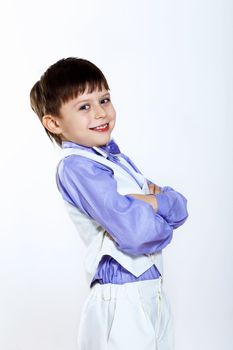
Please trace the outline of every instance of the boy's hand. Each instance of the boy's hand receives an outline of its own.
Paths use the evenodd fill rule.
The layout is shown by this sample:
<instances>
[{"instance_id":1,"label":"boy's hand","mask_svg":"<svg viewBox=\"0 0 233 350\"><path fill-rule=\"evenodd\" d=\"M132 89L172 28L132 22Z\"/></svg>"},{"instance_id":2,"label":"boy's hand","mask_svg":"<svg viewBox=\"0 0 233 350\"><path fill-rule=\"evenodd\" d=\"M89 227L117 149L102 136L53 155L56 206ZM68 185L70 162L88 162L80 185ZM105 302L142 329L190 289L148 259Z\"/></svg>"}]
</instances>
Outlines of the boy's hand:
<instances>
[{"instance_id":1,"label":"boy's hand","mask_svg":"<svg viewBox=\"0 0 233 350\"><path fill-rule=\"evenodd\" d=\"M152 183L148 184L148 185L150 192L150 194L157 194L161 192L161 188L158 186Z\"/></svg>"},{"instance_id":2,"label":"boy's hand","mask_svg":"<svg viewBox=\"0 0 233 350\"><path fill-rule=\"evenodd\" d=\"M157 205L158 207L156 196L155 198L154 194L146 194L148 195L140 194L127 194L127 196L136 198L137 199L141 200L147 203L152 205L152 206L155 211L157 210Z\"/></svg>"},{"instance_id":3,"label":"boy's hand","mask_svg":"<svg viewBox=\"0 0 233 350\"><path fill-rule=\"evenodd\" d=\"M161 191L160 187L152 183L148 185L150 192L151 193L146 195L142 194L128 194L128 196L131 196L138 199L142 200L147 203L151 204L154 210L156 211L158 206L157 200L154 194L160 193ZM151 196L152 195L154 196Z\"/></svg>"}]
</instances>

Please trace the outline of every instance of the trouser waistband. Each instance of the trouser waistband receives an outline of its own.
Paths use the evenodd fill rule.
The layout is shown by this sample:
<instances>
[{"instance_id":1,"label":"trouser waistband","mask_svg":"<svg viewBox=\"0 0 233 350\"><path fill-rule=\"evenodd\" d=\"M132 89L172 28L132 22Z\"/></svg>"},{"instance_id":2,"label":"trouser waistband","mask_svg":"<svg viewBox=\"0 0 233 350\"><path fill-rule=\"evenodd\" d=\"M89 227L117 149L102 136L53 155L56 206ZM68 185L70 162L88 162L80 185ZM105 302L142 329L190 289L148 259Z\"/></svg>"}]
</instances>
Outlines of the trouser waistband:
<instances>
[{"instance_id":1,"label":"trouser waistband","mask_svg":"<svg viewBox=\"0 0 233 350\"><path fill-rule=\"evenodd\" d=\"M145 280L120 284L111 284L113 283L102 284L96 283L91 289L91 295L101 298L105 300L116 299L125 297L125 295L132 296L133 298L142 296L147 297L157 296L158 292L162 291L161 290L162 282L162 277L158 277L160 278L149 280Z\"/></svg>"}]
</instances>

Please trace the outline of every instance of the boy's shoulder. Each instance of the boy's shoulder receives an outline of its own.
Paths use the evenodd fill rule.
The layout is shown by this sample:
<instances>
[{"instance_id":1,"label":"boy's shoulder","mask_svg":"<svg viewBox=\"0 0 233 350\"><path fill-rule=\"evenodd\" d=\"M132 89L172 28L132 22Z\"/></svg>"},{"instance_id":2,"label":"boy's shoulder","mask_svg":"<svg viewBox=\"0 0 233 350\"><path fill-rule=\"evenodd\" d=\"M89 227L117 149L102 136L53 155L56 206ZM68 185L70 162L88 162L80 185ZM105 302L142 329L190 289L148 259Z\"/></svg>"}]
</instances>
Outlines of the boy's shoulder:
<instances>
[{"instance_id":1,"label":"boy's shoulder","mask_svg":"<svg viewBox=\"0 0 233 350\"><path fill-rule=\"evenodd\" d=\"M100 170L105 171L107 170L112 172L112 169L106 165L101 163L96 160L87 157L83 155L77 154L70 154L61 158L58 162L57 167L57 171L59 174L65 171L69 171L70 170L75 172L90 173L90 172L95 173Z\"/></svg>"}]
</instances>

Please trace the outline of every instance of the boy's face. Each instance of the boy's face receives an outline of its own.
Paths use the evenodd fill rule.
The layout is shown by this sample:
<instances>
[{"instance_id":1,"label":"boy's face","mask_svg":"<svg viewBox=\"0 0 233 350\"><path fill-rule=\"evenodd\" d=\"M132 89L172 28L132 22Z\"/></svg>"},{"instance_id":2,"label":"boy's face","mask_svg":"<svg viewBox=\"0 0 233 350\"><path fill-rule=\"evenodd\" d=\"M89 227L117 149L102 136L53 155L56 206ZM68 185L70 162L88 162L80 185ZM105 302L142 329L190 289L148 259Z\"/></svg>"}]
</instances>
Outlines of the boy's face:
<instances>
[{"instance_id":1,"label":"boy's face","mask_svg":"<svg viewBox=\"0 0 233 350\"><path fill-rule=\"evenodd\" d=\"M61 117L57 121L59 125L61 133L60 135L63 140L73 141L74 142L89 147L106 145L109 141L111 137L111 133L115 125L116 113L111 101L109 92L104 87L103 90L95 90L91 93L87 93L87 88L82 95L78 95L78 97L71 100L61 106L60 113ZM103 128L98 129L92 129L100 126Z\"/></svg>"}]
</instances>

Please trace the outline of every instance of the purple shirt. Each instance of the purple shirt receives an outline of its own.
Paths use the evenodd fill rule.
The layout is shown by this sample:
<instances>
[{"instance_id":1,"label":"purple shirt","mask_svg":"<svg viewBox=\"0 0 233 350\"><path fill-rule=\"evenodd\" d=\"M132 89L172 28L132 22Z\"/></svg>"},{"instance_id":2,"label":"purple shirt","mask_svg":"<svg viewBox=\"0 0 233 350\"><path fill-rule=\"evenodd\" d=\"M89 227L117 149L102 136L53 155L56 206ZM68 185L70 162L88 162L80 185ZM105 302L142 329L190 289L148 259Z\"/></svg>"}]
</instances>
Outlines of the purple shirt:
<instances>
[{"instance_id":1,"label":"purple shirt","mask_svg":"<svg viewBox=\"0 0 233 350\"><path fill-rule=\"evenodd\" d=\"M185 222L188 216L187 207L187 201L184 196L169 186L161 187L161 193L155 195L157 199L158 207L156 212L151 205L141 200L126 195L122 195L117 192L117 184L114 178L112 170L106 166L84 156L78 155L69 155L60 162L56 179L58 188L64 200L79 208L83 213L100 224L112 237L115 241L119 249L131 255L139 255L151 253L162 250L170 243L173 235L173 230L177 228ZM135 281L158 278L161 275L154 265L138 277L128 271L109 255L104 255L100 261L94 277L91 283L90 287L96 282L121 284ZM122 167L130 174L130 170L116 158L116 154L121 155L137 172L142 174L133 162L125 155L121 152L116 142L112 138L107 145L96 148L88 147L69 141L62 141L62 148L70 147L83 149L90 152L103 155L104 152L108 159L118 164ZM148 183L152 182L147 179Z\"/></svg>"}]
</instances>

